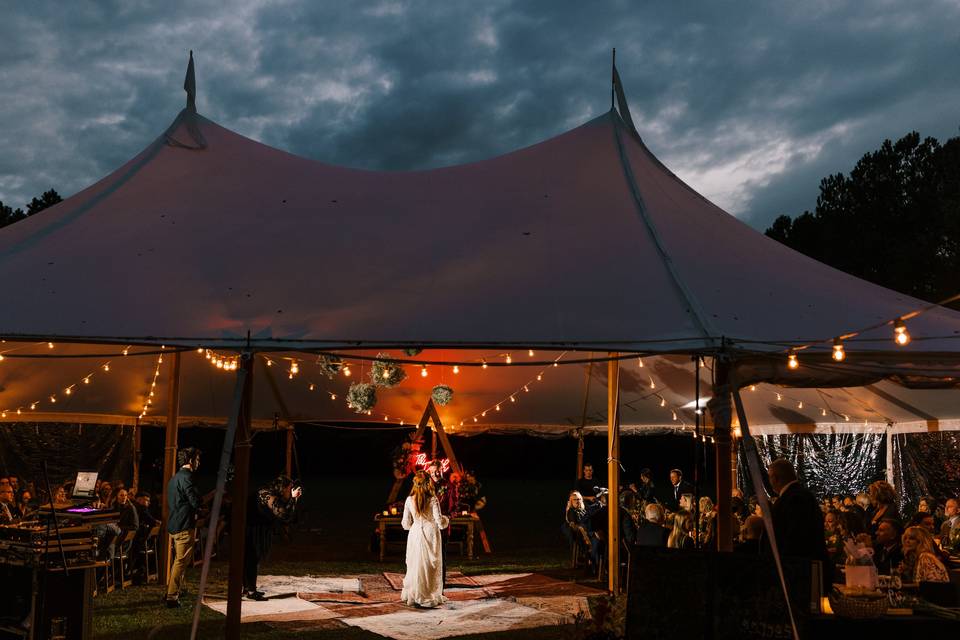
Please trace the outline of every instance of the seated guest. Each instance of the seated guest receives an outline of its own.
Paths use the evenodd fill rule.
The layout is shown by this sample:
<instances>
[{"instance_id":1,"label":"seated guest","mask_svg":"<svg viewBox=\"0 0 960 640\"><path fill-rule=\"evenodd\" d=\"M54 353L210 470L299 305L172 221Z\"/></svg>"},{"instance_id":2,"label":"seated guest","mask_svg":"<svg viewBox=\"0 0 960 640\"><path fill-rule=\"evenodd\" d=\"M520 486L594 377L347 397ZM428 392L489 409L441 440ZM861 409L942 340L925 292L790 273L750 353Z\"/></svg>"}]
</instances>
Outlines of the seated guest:
<instances>
[{"instance_id":1,"label":"seated guest","mask_svg":"<svg viewBox=\"0 0 960 640\"><path fill-rule=\"evenodd\" d=\"M159 524L159 520L154 517L150 510L151 495L147 492L142 491L137 494L134 505L137 511L138 522L139 526L133 539L131 552L133 557L133 566L132 575L134 583L141 584L146 582L146 574L147 542L153 527Z\"/></svg>"},{"instance_id":2,"label":"seated guest","mask_svg":"<svg viewBox=\"0 0 960 640\"><path fill-rule=\"evenodd\" d=\"M674 514L674 521L673 528L668 537L667 545L669 548L682 549L690 549L695 548L695 543L693 539L693 518L691 513L686 510L680 510Z\"/></svg>"},{"instance_id":3,"label":"seated guest","mask_svg":"<svg viewBox=\"0 0 960 640\"><path fill-rule=\"evenodd\" d=\"M824 532L826 548L829 555L835 564L843 564L846 557L846 553L844 547L844 542L847 537L843 521L843 513L835 509L831 509L824 516Z\"/></svg>"},{"instance_id":4,"label":"seated guest","mask_svg":"<svg viewBox=\"0 0 960 640\"><path fill-rule=\"evenodd\" d=\"M587 507L587 519L589 522L588 529L591 533L591 559L592 567L597 568L602 559L603 552L608 538L607 534L609 525L608 514L608 493L604 492L597 496L597 500L594 504Z\"/></svg>"},{"instance_id":5,"label":"seated guest","mask_svg":"<svg viewBox=\"0 0 960 640\"><path fill-rule=\"evenodd\" d=\"M108 482L104 481L100 486L97 492L97 498L91 505L92 509L103 510L108 510L112 508L113 502L112 487Z\"/></svg>"},{"instance_id":6,"label":"seated guest","mask_svg":"<svg viewBox=\"0 0 960 640\"><path fill-rule=\"evenodd\" d=\"M935 521L933 513L921 511L917 511L910 520L907 526L920 526L927 529L931 534L932 536L936 534L936 530Z\"/></svg>"},{"instance_id":7,"label":"seated guest","mask_svg":"<svg viewBox=\"0 0 960 640\"><path fill-rule=\"evenodd\" d=\"M588 463L583 466L583 477L577 480L575 489L579 492L583 499L585 506L594 503L596 499L596 492L597 480L593 479L594 471L592 464Z\"/></svg>"},{"instance_id":8,"label":"seated guest","mask_svg":"<svg viewBox=\"0 0 960 640\"><path fill-rule=\"evenodd\" d=\"M760 550L760 541L763 534L763 520L761 516L751 515L746 518L743 525L740 530L740 542L735 546L734 551L744 553L758 554Z\"/></svg>"},{"instance_id":9,"label":"seated guest","mask_svg":"<svg viewBox=\"0 0 960 640\"><path fill-rule=\"evenodd\" d=\"M620 536L622 541L631 546L636 543L637 523L633 516L637 510L637 498L635 493L631 491L623 493L619 516L621 533Z\"/></svg>"},{"instance_id":10,"label":"seated guest","mask_svg":"<svg viewBox=\"0 0 960 640\"><path fill-rule=\"evenodd\" d=\"M124 489L119 489L116 493L116 498L114 508L119 514L119 520L118 525L124 537L136 533L139 527L139 520L138 511L133 502L129 498L128 492Z\"/></svg>"},{"instance_id":11,"label":"seated guest","mask_svg":"<svg viewBox=\"0 0 960 640\"><path fill-rule=\"evenodd\" d=\"M15 500L13 489L8 482L0 485L0 525L16 524L21 519L21 515Z\"/></svg>"},{"instance_id":12,"label":"seated guest","mask_svg":"<svg viewBox=\"0 0 960 640\"><path fill-rule=\"evenodd\" d=\"M20 494L18 502L18 508L23 517L26 517L36 511L36 506L33 501L33 495L29 490L25 489Z\"/></svg>"},{"instance_id":13,"label":"seated guest","mask_svg":"<svg viewBox=\"0 0 960 640\"><path fill-rule=\"evenodd\" d=\"M889 575L892 569L897 568L903 560L903 550L901 546L899 523L893 519L881 521L877 529L874 546L874 562L880 575Z\"/></svg>"},{"instance_id":14,"label":"seated guest","mask_svg":"<svg viewBox=\"0 0 960 640\"><path fill-rule=\"evenodd\" d=\"M902 537L903 557L902 573L905 578L917 583L924 582L949 582L949 575L943 563L939 560L934 552L932 536L925 528L913 526L907 528Z\"/></svg>"},{"instance_id":15,"label":"seated guest","mask_svg":"<svg viewBox=\"0 0 960 640\"><path fill-rule=\"evenodd\" d=\"M885 481L879 480L872 483L869 487L869 497L874 509L868 526L868 530L871 534L875 534L880 523L884 520L891 519L901 521L900 517L896 504L897 500L897 496L892 486Z\"/></svg>"},{"instance_id":16,"label":"seated guest","mask_svg":"<svg viewBox=\"0 0 960 640\"><path fill-rule=\"evenodd\" d=\"M869 495L863 492L856 495L855 500L856 504L862 509L865 515L865 524L873 517L873 507Z\"/></svg>"},{"instance_id":17,"label":"seated guest","mask_svg":"<svg viewBox=\"0 0 960 640\"><path fill-rule=\"evenodd\" d=\"M699 503L699 533L701 537L701 547L704 547L712 543L715 534L716 520L715 506L710 498L706 496L701 496Z\"/></svg>"},{"instance_id":18,"label":"seated guest","mask_svg":"<svg viewBox=\"0 0 960 640\"><path fill-rule=\"evenodd\" d=\"M845 524L849 533L854 536L867 532L866 524L867 516L865 511L857 504L855 503L841 511L845 517Z\"/></svg>"},{"instance_id":19,"label":"seated guest","mask_svg":"<svg viewBox=\"0 0 960 640\"><path fill-rule=\"evenodd\" d=\"M655 503L648 503L644 509L644 518L639 522L636 533L636 545L641 546L658 547L662 548L666 546L669 532L663 525L664 514L661 506Z\"/></svg>"},{"instance_id":20,"label":"seated guest","mask_svg":"<svg viewBox=\"0 0 960 640\"><path fill-rule=\"evenodd\" d=\"M957 538L960 538L960 502L955 498L949 498L944 505L944 520L939 530L940 544L945 549L952 549L956 544Z\"/></svg>"}]
</instances>

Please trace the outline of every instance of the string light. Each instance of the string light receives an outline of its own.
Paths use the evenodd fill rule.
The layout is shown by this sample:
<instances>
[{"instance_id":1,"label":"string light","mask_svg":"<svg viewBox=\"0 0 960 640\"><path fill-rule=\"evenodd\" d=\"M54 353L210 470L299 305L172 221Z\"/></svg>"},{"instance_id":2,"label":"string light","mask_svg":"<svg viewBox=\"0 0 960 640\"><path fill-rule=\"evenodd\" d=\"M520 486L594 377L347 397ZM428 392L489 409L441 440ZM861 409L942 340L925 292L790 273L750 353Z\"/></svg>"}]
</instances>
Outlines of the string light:
<instances>
[{"instance_id":1,"label":"string light","mask_svg":"<svg viewBox=\"0 0 960 640\"><path fill-rule=\"evenodd\" d=\"M421 371L420 373L421 377L427 377L428 375L427 367L428 366L424 365L421 367Z\"/></svg>"},{"instance_id":2,"label":"string light","mask_svg":"<svg viewBox=\"0 0 960 640\"><path fill-rule=\"evenodd\" d=\"M833 350L832 357L835 361L840 362L844 360L846 356L842 341L838 338L836 338L833 343Z\"/></svg>"},{"instance_id":3,"label":"string light","mask_svg":"<svg viewBox=\"0 0 960 640\"><path fill-rule=\"evenodd\" d=\"M127 347L123 349L122 354L123 356L127 356L129 353L129 347Z\"/></svg>"},{"instance_id":4,"label":"string light","mask_svg":"<svg viewBox=\"0 0 960 640\"><path fill-rule=\"evenodd\" d=\"M297 361L293 360L290 366L290 373L294 375L295 375L299 373L299 365Z\"/></svg>"},{"instance_id":5,"label":"string light","mask_svg":"<svg viewBox=\"0 0 960 640\"><path fill-rule=\"evenodd\" d=\"M535 353L534 350L530 349L529 351L528 349L528 356L530 357L534 357Z\"/></svg>"},{"instance_id":6,"label":"string light","mask_svg":"<svg viewBox=\"0 0 960 640\"><path fill-rule=\"evenodd\" d=\"M72 387L66 387L64 391L65 395L71 395L72 393Z\"/></svg>"},{"instance_id":7,"label":"string light","mask_svg":"<svg viewBox=\"0 0 960 640\"><path fill-rule=\"evenodd\" d=\"M49 349L53 349L54 347L54 343L50 342L48 342L47 345Z\"/></svg>"},{"instance_id":8,"label":"string light","mask_svg":"<svg viewBox=\"0 0 960 640\"><path fill-rule=\"evenodd\" d=\"M505 360L506 364L511 364L512 362L512 356L509 354L507 354Z\"/></svg>"},{"instance_id":9,"label":"string light","mask_svg":"<svg viewBox=\"0 0 960 640\"><path fill-rule=\"evenodd\" d=\"M83 378L83 384L90 384L90 376L87 376Z\"/></svg>"},{"instance_id":10,"label":"string light","mask_svg":"<svg viewBox=\"0 0 960 640\"><path fill-rule=\"evenodd\" d=\"M343 375L346 377L350 377L352 374L349 365L344 365L343 370Z\"/></svg>"},{"instance_id":11,"label":"string light","mask_svg":"<svg viewBox=\"0 0 960 640\"><path fill-rule=\"evenodd\" d=\"M459 374L459 366L455 364L452 369L453 374Z\"/></svg>"},{"instance_id":12,"label":"string light","mask_svg":"<svg viewBox=\"0 0 960 640\"><path fill-rule=\"evenodd\" d=\"M753 392L755 392L757 388L756 385L751 385L750 387L750 391Z\"/></svg>"},{"instance_id":13,"label":"string light","mask_svg":"<svg viewBox=\"0 0 960 640\"><path fill-rule=\"evenodd\" d=\"M777 401L781 401L782 399L782 395L778 392L777 394L776 392L776 397Z\"/></svg>"},{"instance_id":14,"label":"string light","mask_svg":"<svg viewBox=\"0 0 960 640\"><path fill-rule=\"evenodd\" d=\"M901 317L894 322L894 338L896 343L901 346L907 345L911 339L904 322Z\"/></svg>"},{"instance_id":15,"label":"string light","mask_svg":"<svg viewBox=\"0 0 960 640\"><path fill-rule=\"evenodd\" d=\"M798 359L796 354L790 354L788 357L788 367L793 370L798 369L799 365Z\"/></svg>"},{"instance_id":16,"label":"string light","mask_svg":"<svg viewBox=\"0 0 960 640\"><path fill-rule=\"evenodd\" d=\"M651 376L650 383L650 387L651 389L655 389L656 387L654 379Z\"/></svg>"},{"instance_id":17,"label":"string light","mask_svg":"<svg viewBox=\"0 0 960 640\"><path fill-rule=\"evenodd\" d=\"M798 409L803 409L803 407L804 405L802 401L799 401L798 404Z\"/></svg>"},{"instance_id":18,"label":"string light","mask_svg":"<svg viewBox=\"0 0 960 640\"><path fill-rule=\"evenodd\" d=\"M512 394L509 398L512 403L515 403L516 401L515 397Z\"/></svg>"},{"instance_id":19,"label":"string light","mask_svg":"<svg viewBox=\"0 0 960 640\"><path fill-rule=\"evenodd\" d=\"M638 357L638 362L639 368L643 368L644 367L644 363L643 362L642 357Z\"/></svg>"},{"instance_id":20,"label":"string light","mask_svg":"<svg viewBox=\"0 0 960 640\"><path fill-rule=\"evenodd\" d=\"M666 399L661 397L660 402L660 407L665 407L666 405Z\"/></svg>"},{"instance_id":21,"label":"string light","mask_svg":"<svg viewBox=\"0 0 960 640\"><path fill-rule=\"evenodd\" d=\"M315 390L315 385L316 384L310 383L308 388L310 392Z\"/></svg>"},{"instance_id":22,"label":"string light","mask_svg":"<svg viewBox=\"0 0 960 640\"><path fill-rule=\"evenodd\" d=\"M102 366L102 367L105 372L109 372L110 370L110 368L109 363L107 363Z\"/></svg>"},{"instance_id":23,"label":"string light","mask_svg":"<svg viewBox=\"0 0 960 640\"><path fill-rule=\"evenodd\" d=\"M482 360L482 366L481 364L482 369L487 369L488 367L487 362L484 360Z\"/></svg>"},{"instance_id":24,"label":"string light","mask_svg":"<svg viewBox=\"0 0 960 640\"><path fill-rule=\"evenodd\" d=\"M537 381L542 381L542 373L539 373L537 376Z\"/></svg>"}]
</instances>

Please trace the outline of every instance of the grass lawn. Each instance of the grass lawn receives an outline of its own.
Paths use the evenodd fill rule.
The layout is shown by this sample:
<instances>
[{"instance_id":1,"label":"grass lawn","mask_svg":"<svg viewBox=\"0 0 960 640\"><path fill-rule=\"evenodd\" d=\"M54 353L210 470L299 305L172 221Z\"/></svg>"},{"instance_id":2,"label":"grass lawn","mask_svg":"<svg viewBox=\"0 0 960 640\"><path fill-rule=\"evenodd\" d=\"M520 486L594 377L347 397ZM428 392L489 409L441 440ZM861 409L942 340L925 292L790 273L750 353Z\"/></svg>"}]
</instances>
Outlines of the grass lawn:
<instances>
[{"instance_id":1,"label":"grass lawn","mask_svg":"<svg viewBox=\"0 0 960 640\"><path fill-rule=\"evenodd\" d=\"M178 640L188 638L193 616L192 602L188 597L182 609L168 609L163 606L164 589L156 584L119 590L97 597L94 602L94 638L98 640L115 640L135 638L142 640ZM386 571L404 572L403 562L395 557L383 563L368 559L340 560L318 559L316 550L303 548L293 545L278 553L275 561L265 563L261 568L261 575L351 575L374 574ZM461 571L465 574L537 572L561 579L586 579L582 572L573 573L566 565L568 557L555 551L550 553L537 552L493 555L471 561L451 559L450 571ZM307 632L278 630L263 623L247 623L242 626L243 638L278 640L298 638L335 639L375 639L383 637L352 627ZM485 640L574 638L576 631L572 626L521 630L460 637L465 639L481 638ZM219 638L223 636L224 617L206 607L201 607L200 638ZM225 593L228 569L227 562L215 562L211 567L207 593ZM189 588L194 595L199 576L199 567L189 573Z\"/></svg>"}]
</instances>

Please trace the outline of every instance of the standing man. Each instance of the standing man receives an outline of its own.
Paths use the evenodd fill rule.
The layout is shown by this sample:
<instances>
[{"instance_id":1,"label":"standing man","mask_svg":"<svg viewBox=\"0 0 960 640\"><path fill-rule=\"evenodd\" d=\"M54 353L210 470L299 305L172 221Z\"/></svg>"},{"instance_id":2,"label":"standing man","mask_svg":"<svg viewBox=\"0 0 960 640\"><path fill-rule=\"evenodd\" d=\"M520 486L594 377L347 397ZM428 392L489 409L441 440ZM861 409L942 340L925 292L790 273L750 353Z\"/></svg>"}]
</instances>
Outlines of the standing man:
<instances>
[{"instance_id":1,"label":"standing man","mask_svg":"<svg viewBox=\"0 0 960 640\"><path fill-rule=\"evenodd\" d=\"M584 504L588 506L596 501L597 490L596 481L593 476L594 472L592 464L586 463L583 468L583 477L576 482L575 488L581 495L584 501Z\"/></svg>"},{"instance_id":2,"label":"standing man","mask_svg":"<svg viewBox=\"0 0 960 640\"><path fill-rule=\"evenodd\" d=\"M197 514L201 504L200 497L193 483L192 475L198 469L200 460L200 451L193 447L187 447L180 450L177 455L179 470L167 485L167 499L169 507L167 530L173 542L174 558L168 581L166 596L166 607L171 608L181 607L180 596L184 586L187 568L191 563L194 546Z\"/></svg>"},{"instance_id":3,"label":"standing man","mask_svg":"<svg viewBox=\"0 0 960 640\"><path fill-rule=\"evenodd\" d=\"M670 481L671 485L669 489L669 493L665 505L669 511L674 512L679 511L681 497L686 494L694 494L693 486L688 482L684 481L682 477L682 471L679 469L672 469L669 473Z\"/></svg>"},{"instance_id":4,"label":"standing man","mask_svg":"<svg viewBox=\"0 0 960 640\"><path fill-rule=\"evenodd\" d=\"M778 548L781 557L792 557L821 561L823 584L828 586L832 583L833 565L827 553L824 534L823 514L814 495L799 482L793 465L787 460L782 458L773 461L767 469L771 487L779 496L770 509Z\"/></svg>"}]
</instances>

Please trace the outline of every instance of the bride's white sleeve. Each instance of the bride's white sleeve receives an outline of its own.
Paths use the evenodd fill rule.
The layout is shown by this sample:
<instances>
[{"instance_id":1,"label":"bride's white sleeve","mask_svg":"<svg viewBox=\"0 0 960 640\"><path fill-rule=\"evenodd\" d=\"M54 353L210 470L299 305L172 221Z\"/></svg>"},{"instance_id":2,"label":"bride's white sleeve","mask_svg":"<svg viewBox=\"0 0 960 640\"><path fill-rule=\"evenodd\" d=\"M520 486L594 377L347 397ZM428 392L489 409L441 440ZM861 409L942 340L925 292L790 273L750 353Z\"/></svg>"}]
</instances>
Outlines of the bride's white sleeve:
<instances>
[{"instance_id":1,"label":"bride's white sleeve","mask_svg":"<svg viewBox=\"0 0 960 640\"><path fill-rule=\"evenodd\" d=\"M446 529L449 525L449 518L441 514L439 504L436 498L433 498L431 504L434 522L435 522L439 529Z\"/></svg>"},{"instance_id":2,"label":"bride's white sleeve","mask_svg":"<svg viewBox=\"0 0 960 640\"><path fill-rule=\"evenodd\" d=\"M402 519L401 523L403 530L410 530L414 522L414 518L412 510L412 504L409 499L404 502L404 510Z\"/></svg>"}]
</instances>

